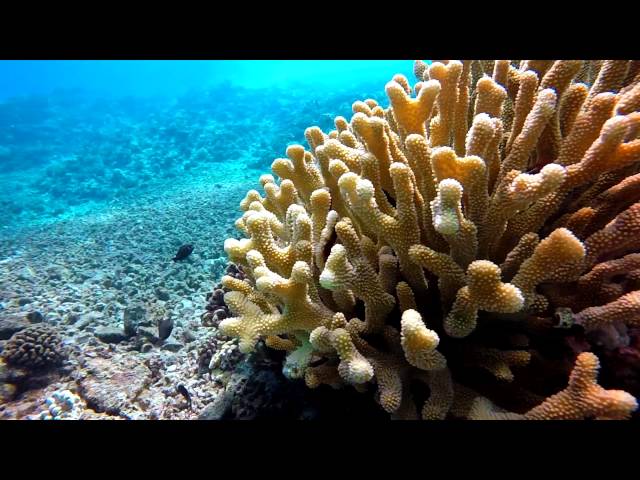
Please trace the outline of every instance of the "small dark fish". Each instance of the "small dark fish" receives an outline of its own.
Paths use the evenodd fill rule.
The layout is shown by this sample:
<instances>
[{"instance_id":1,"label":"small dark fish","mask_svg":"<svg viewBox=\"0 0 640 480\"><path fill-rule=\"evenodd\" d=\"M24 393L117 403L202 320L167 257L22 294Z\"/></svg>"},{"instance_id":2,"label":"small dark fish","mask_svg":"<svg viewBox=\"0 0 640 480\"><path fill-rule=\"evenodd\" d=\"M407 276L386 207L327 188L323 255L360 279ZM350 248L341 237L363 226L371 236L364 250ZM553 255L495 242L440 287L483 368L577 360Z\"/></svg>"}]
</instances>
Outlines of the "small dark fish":
<instances>
[{"instance_id":1,"label":"small dark fish","mask_svg":"<svg viewBox=\"0 0 640 480\"><path fill-rule=\"evenodd\" d=\"M179 249L176 255L173 259L174 262L185 259L186 258L193 252L194 246L190 244L185 244L187 245L182 245Z\"/></svg>"},{"instance_id":2,"label":"small dark fish","mask_svg":"<svg viewBox=\"0 0 640 480\"><path fill-rule=\"evenodd\" d=\"M177 391L185 398L188 403L190 410L192 407L192 402L191 397L185 386L183 384L179 384L177 388Z\"/></svg>"},{"instance_id":3,"label":"small dark fish","mask_svg":"<svg viewBox=\"0 0 640 480\"><path fill-rule=\"evenodd\" d=\"M173 318L163 318L158 321L159 338L163 340L167 339L171 334L174 325Z\"/></svg>"}]
</instances>

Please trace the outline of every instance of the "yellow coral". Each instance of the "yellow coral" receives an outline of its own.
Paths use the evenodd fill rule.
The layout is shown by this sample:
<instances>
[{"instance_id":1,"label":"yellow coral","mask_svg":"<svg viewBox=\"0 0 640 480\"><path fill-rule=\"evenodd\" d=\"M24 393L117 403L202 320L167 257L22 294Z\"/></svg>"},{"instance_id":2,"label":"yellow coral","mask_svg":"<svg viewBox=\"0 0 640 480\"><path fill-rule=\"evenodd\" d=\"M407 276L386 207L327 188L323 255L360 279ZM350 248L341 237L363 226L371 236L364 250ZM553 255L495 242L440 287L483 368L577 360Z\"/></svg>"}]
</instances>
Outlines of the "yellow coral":
<instances>
[{"instance_id":1,"label":"yellow coral","mask_svg":"<svg viewBox=\"0 0 640 480\"><path fill-rule=\"evenodd\" d=\"M291 144L284 158L273 161L272 174L259 177L265 196L251 189L242 201L236 226L245 238L225 240L228 257L244 267L245 280L224 276L225 298L233 316L220 322L220 333L238 337L241 351L250 352L261 339L269 347L287 352L283 372L290 378L304 378L308 387L355 388L363 393L374 389L378 404L395 419L443 419L448 416L474 418L626 418L635 407L635 399L623 392L603 390L595 381L598 360L589 354L579 356L568 388L524 414L509 412L493 403L494 385L460 385L475 376L464 373L478 367L492 373L481 381L513 384L514 401L526 397L526 412L539 392L528 393L518 384L520 370L530 369L529 335L547 336L555 307L572 307L574 321L589 330L608 326L614 319L636 325L640 273L635 256L640 246L640 183L635 178L640 157L640 61L523 60L415 62L416 85L398 74L385 86L389 104L369 99L352 103L352 118L337 117L330 133L313 126L304 132L310 149ZM422 406L413 388L417 380L430 389ZM553 344L562 333L542 339ZM535 368L552 365L539 358ZM611 280L624 274L622 284Z\"/></svg>"},{"instance_id":2,"label":"yellow coral","mask_svg":"<svg viewBox=\"0 0 640 480\"><path fill-rule=\"evenodd\" d=\"M581 241L574 236L570 230L562 228L555 230L536 246L531 257L524 261L513 279L512 283L519 288L525 299L525 305L531 305L535 299L535 287L541 282L550 280L561 281L568 281L582 270L585 256L585 248ZM562 269L557 268L562 265Z\"/></svg>"},{"instance_id":3,"label":"yellow coral","mask_svg":"<svg viewBox=\"0 0 640 480\"><path fill-rule=\"evenodd\" d=\"M500 270L498 266L489 261L483 260L477 260L469 265L467 272L468 285L458 291L455 302L445 321L445 330L451 337L465 337L475 329L478 309L492 312L511 313L519 311L524 305L524 298L520 290L514 285L500 281Z\"/></svg>"}]
</instances>

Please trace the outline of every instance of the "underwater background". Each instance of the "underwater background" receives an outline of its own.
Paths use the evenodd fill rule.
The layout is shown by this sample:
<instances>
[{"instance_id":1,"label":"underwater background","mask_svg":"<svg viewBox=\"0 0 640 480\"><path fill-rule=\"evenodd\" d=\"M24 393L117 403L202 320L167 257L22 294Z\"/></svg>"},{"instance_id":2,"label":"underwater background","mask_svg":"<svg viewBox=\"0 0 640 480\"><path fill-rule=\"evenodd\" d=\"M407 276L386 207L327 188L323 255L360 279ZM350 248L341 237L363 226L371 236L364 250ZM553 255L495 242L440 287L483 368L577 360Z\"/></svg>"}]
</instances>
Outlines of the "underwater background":
<instances>
[{"instance_id":1,"label":"underwater background","mask_svg":"<svg viewBox=\"0 0 640 480\"><path fill-rule=\"evenodd\" d=\"M397 72L411 73L410 61L2 61L0 65L0 163L3 173L0 186L2 232L48 222L61 220L77 214L91 214L115 203L125 206L128 201L181 183L195 185L206 179L224 190L268 169L272 160L283 155L287 145L304 141L303 130L310 125L328 128L336 115L349 115L353 99L365 95L376 99L385 95L379 87ZM205 170L215 166L215 175Z\"/></svg>"},{"instance_id":2,"label":"underwater background","mask_svg":"<svg viewBox=\"0 0 640 480\"><path fill-rule=\"evenodd\" d=\"M0 61L0 419L455 419L637 419L640 385L640 60L469 60L432 61Z\"/></svg>"},{"instance_id":3,"label":"underwater background","mask_svg":"<svg viewBox=\"0 0 640 480\"><path fill-rule=\"evenodd\" d=\"M76 393L78 381L84 402L92 401L92 410L126 418L175 418L163 410L166 396L178 396L176 386L196 374L208 352L224 350L200 321L208 293L223 274L227 264L222 242L238 234L233 225L246 190L259 187L258 179L276 158L284 157L287 145L304 142L304 130L311 125L332 129L335 116L349 116L354 98L374 98L386 104L383 86L395 73L411 74L413 61L167 61L0 61L0 343L35 320L64 329L64 345L79 355L66 361L74 366L50 371L41 378L32 374L0 385L0 409L5 418L49 417L50 406L76 398L57 378L73 378L68 389ZM126 338L122 328L127 322L146 327L153 342L156 321L167 316L176 319L172 335L157 351L136 357L148 344L131 346L132 355L108 352ZM194 244L194 252L184 263L170 261L182 244ZM61 417L77 418L83 410L77 408ZM211 392L196 400L204 406L215 392ZM162 370L163 376L155 387L148 387ZM139 398L144 385L147 398ZM197 388L198 378L188 389ZM76 378L94 372L84 380Z\"/></svg>"}]
</instances>

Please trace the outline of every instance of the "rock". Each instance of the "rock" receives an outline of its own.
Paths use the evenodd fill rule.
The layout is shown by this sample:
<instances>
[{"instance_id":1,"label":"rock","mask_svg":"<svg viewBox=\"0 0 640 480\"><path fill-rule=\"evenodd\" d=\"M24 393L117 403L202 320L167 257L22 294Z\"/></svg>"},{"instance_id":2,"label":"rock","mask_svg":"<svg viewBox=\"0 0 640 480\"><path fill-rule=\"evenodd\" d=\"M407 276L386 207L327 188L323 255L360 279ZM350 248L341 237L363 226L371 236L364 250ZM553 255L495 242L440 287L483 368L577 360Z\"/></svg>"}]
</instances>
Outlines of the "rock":
<instances>
[{"instance_id":1,"label":"rock","mask_svg":"<svg viewBox=\"0 0 640 480\"><path fill-rule=\"evenodd\" d=\"M164 341L162 346L161 349L173 352L176 352L180 350L183 346L183 345L174 338L172 337L171 337Z\"/></svg>"},{"instance_id":2,"label":"rock","mask_svg":"<svg viewBox=\"0 0 640 480\"><path fill-rule=\"evenodd\" d=\"M10 338L13 334L29 326L30 324L26 317L17 315L11 316L0 317L0 340L6 340Z\"/></svg>"},{"instance_id":3,"label":"rock","mask_svg":"<svg viewBox=\"0 0 640 480\"><path fill-rule=\"evenodd\" d=\"M33 302L34 301L30 298L26 297L21 297L18 301L19 306L22 306L27 305Z\"/></svg>"},{"instance_id":4,"label":"rock","mask_svg":"<svg viewBox=\"0 0 640 480\"><path fill-rule=\"evenodd\" d=\"M8 365L6 363L3 359L0 359L0 383L18 383L22 382L29 376L29 372L27 369Z\"/></svg>"},{"instance_id":5,"label":"rock","mask_svg":"<svg viewBox=\"0 0 640 480\"><path fill-rule=\"evenodd\" d=\"M109 359L99 358L92 358L85 361L83 366L87 375L80 381L79 386L81 395L92 409L98 412L102 412L129 417L135 412L135 401L151 382L151 371L145 366L144 361L137 353L116 354Z\"/></svg>"},{"instance_id":6,"label":"rock","mask_svg":"<svg viewBox=\"0 0 640 480\"><path fill-rule=\"evenodd\" d=\"M127 337L122 330L116 327L111 327L107 326L105 327L98 327L95 331L95 336L105 343L118 343L127 339Z\"/></svg>"},{"instance_id":7,"label":"rock","mask_svg":"<svg viewBox=\"0 0 640 480\"><path fill-rule=\"evenodd\" d=\"M153 343L159 342L159 338L157 334L157 329L156 329L152 327L141 326L143 327L138 327L137 331L137 335L141 337L144 337L148 339Z\"/></svg>"},{"instance_id":8,"label":"rock","mask_svg":"<svg viewBox=\"0 0 640 480\"><path fill-rule=\"evenodd\" d=\"M133 336L137 334L138 327L151 325L150 324L146 317L147 311L141 303L134 303L125 309L123 316L124 327L124 331L127 336Z\"/></svg>"},{"instance_id":9,"label":"rock","mask_svg":"<svg viewBox=\"0 0 640 480\"><path fill-rule=\"evenodd\" d=\"M37 278L37 276L35 272L31 267L25 266L18 273L17 279L33 283Z\"/></svg>"},{"instance_id":10,"label":"rock","mask_svg":"<svg viewBox=\"0 0 640 480\"><path fill-rule=\"evenodd\" d=\"M15 385L8 383L0 383L0 404L5 403L12 401L15 396L17 389Z\"/></svg>"},{"instance_id":11,"label":"rock","mask_svg":"<svg viewBox=\"0 0 640 480\"><path fill-rule=\"evenodd\" d=\"M187 329L183 331L183 338L184 342L189 343L190 343L196 340L196 337L194 333L190 330Z\"/></svg>"},{"instance_id":12,"label":"rock","mask_svg":"<svg viewBox=\"0 0 640 480\"><path fill-rule=\"evenodd\" d=\"M159 287L155 289L155 291L156 295L159 300L166 301L170 300L170 296L169 292L166 289Z\"/></svg>"},{"instance_id":13,"label":"rock","mask_svg":"<svg viewBox=\"0 0 640 480\"><path fill-rule=\"evenodd\" d=\"M80 323L83 323L87 321L91 323L98 324L102 323L101 321L104 317L105 315L101 312L96 311L92 311L84 315L82 315L80 319Z\"/></svg>"},{"instance_id":14,"label":"rock","mask_svg":"<svg viewBox=\"0 0 640 480\"><path fill-rule=\"evenodd\" d=\"M70 324L75 324L81 317L78 313L72 312L68 314L67 314L65 318L65 323Z\"/></svg>"},{"instance_id":15,"label":"rock","mask_svg":"<svg viewBox=\"0 0 640 480\"><path fill-rule=\"evenodd\" d=\"M32 311L27 314L26 317L31 323L39 323L43 322L44 318L41 312L37 311Z\"/></svg>"},{"instance_id":16,"label":"rock","mask_svg":"<svg viewBox=\"0 0 640 480\"><path fill-rule=\"evenodd\" d=\"M204 408L201 412L198 417L199 420L220 420L227 418L231 415L232 396L223 391L217 396L215 400Z\"/></svg>"},{"instance_id":17,"label":"rock","mask_svg":"<svg viewBox=\"0 0 640 480\"><path fill-rule=\"evenodd\" d=\"M92 323L92 319L88 317L84 317L75 325L78 330L83 330L89 325Z\"/></svg>"}]
</instances>

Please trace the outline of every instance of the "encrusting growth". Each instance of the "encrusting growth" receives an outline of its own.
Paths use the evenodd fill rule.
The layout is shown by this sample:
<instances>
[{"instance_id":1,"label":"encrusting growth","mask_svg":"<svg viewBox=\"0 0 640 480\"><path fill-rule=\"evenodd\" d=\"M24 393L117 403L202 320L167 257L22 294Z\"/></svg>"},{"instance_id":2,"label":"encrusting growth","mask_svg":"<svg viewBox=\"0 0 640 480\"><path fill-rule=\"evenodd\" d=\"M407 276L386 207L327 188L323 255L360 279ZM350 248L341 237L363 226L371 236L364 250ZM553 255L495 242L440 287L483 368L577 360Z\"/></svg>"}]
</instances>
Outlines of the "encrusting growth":
<instances>
[{"instance_id":1,"label":"encrusting growth","mask_svg":"<svg viewBox=\"0 0 640 480\"><path fill-rule=\"evenodd\" d=\"M393 419L434 419L461 417L473 419L627 419L638 406L634 397L625 391L604 389L596 383L600 362L592 352L574 353L567 340L579 330L583 336L621 325L630 328L640 327L640 69L636 61L454 60L414 63L415 84L398 74L385 85L388 106L368 98L352 104L352 118L336 117L332 132L311 126L304 133L309 146L289 145L285 158L274 160L271 174L259 178L265 194L250 190L240 204L242 215L235 223L244 238L224 241L229 259L245 268L246 280L224 277L225 300L234 316L220 322L220 332L238 338L241 352L251 352L259 341L286 354L283 372L291 379L303 379L309 388L352 388L374 398ZM540 388L539 382L548 378L554 389Z\"/></svg>"}]
</instances>

